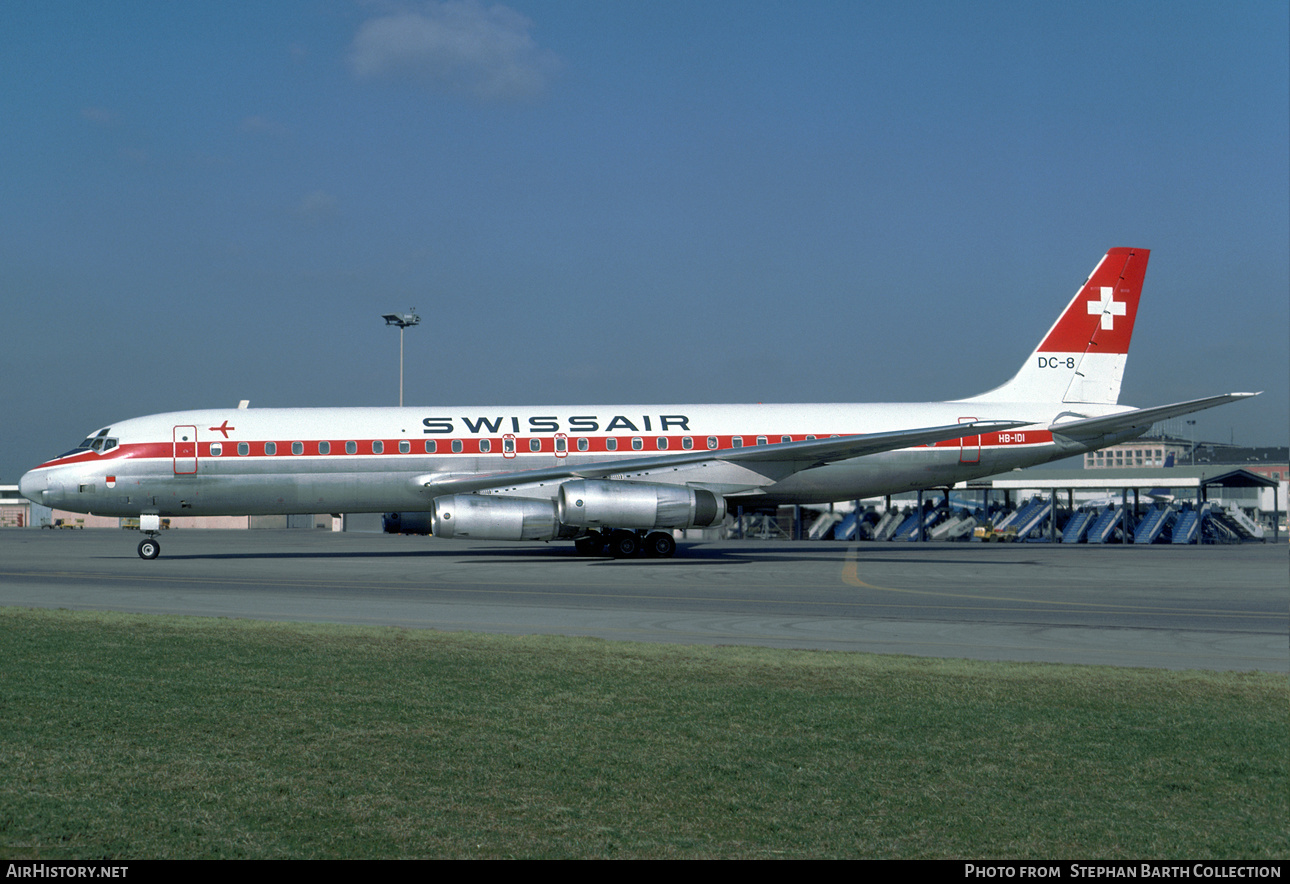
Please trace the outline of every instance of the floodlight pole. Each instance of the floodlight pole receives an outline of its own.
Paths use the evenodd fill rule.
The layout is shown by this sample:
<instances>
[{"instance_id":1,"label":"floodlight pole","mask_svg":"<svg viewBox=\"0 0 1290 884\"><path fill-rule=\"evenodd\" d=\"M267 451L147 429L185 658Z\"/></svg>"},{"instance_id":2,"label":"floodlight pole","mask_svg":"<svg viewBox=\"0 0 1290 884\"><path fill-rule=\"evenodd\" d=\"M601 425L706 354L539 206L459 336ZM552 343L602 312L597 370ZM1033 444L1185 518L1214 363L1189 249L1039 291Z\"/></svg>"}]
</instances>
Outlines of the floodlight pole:
<instances>
[{"instance_id":1,"label":"floodlight pole","mask_svg":"<svg viewBox=\"0 0 1290 884\"><path fill-rule=\"evenodd\" d=\"M404 384L403 380L404 346L403 335L406 328L420 324L420 319L412 307L407 314L387 314L383 315L387 325L398 325L400 332L399 379L399 407L403 407L403 392Z\"/></svg>"}]
</instances>

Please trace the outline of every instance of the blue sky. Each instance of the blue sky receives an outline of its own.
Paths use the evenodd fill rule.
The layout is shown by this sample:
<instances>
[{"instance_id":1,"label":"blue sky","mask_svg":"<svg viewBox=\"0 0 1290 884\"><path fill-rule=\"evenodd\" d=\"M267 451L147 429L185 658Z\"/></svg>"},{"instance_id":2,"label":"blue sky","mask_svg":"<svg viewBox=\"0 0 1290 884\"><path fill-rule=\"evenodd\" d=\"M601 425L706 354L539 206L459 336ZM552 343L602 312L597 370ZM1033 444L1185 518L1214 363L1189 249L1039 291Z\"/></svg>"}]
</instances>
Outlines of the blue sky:
<instances>
[{"instance_id":1,"label":"blue sky","mask_svg":"<svg viewBox=\"0 0 1290 884\"><path fill-rule=\"evenodd\" d=\"M411 3L281 2L7 3L0 7L0 372L0 483L119 418L192 407L397 404L397 336L378 317L415 306L424 323L407 334L407 404L929 400L972 395L1009 378L1109 246L1138 246L1153 251L1121 401L1146 406L1233 390L1267 390L1262 398L1201 414L1202 437L1284 446L1290 434L1290 20L1285 3L948 3L611 2Z\"/></svg>"}]
</instances>

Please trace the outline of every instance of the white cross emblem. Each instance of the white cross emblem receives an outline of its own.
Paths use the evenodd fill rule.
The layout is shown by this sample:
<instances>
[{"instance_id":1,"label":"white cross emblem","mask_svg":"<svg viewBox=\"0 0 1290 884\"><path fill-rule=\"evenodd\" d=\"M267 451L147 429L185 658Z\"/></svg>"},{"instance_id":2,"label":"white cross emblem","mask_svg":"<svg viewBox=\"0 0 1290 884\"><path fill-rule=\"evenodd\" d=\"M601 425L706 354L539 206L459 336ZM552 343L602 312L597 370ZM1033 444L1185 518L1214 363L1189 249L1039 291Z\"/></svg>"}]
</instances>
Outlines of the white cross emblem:
<instances>
[{"instance_id":1,"label":"white cross emblem","mask_svg":"<svg viewBox=\"0 0 1290 884\"><path fill-rule=\"evenodd\" d=\"M1113 300L1114 287L1100 287L1101 297L1100 301L1096 300L1087 301L1087 312L1091 315L1101 315L1101 329L1113 330L1114 316L1126 316L1127 308L1126 302Z\"/></svg>"}]
</instances>

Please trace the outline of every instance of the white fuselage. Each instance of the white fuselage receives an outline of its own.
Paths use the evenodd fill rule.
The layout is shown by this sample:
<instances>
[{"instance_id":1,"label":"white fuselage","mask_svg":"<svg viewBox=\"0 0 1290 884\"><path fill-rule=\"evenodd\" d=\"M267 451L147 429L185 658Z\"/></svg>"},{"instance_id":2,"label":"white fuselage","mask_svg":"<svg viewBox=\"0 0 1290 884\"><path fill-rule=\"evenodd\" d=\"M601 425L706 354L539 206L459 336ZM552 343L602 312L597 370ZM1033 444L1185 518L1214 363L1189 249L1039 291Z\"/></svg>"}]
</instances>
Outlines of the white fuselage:
<instances>
[{"instance_id":1,"label":"white fuselage","mask_svg":"<svg viewBox=\"0 0 1290 884\"><path fill-rule=\"evenodd\" d=\"M101 452L88 448L48 461L22 477L22 494L57 509L106 515L224 515L341 512L424 511L430 509L435 480L469 475L512 473L705 450L713 456L695 464L654 466L614 474L608 478L705 488L733 501L755 504L830 502L940 486L1082 453L1090 448L1053 437L1047 427L1060 415L1073 416L1069 405L967 401L931 403L744 405L227 409L176 412L121 421L100 432L116 443ZM1034 426L880 453L777 474L773 463L749 464L722 461L722 453L745 447L994 419L1034 421ZM553 499L560 481L518 482L487 489L486 494ZM1082 406L1078 416L1095 416L1132 410L1121 406Z\"/></svg>"}]
</instances>

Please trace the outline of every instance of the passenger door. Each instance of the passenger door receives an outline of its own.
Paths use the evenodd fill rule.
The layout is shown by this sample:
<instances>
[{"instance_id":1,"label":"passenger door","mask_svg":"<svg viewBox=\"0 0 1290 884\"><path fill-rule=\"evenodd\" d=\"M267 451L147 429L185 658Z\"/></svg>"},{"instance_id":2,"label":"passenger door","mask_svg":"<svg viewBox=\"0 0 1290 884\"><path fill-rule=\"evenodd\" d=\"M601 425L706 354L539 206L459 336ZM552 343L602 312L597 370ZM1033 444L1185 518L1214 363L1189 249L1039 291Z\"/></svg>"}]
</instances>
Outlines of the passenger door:
<instances>
[{"instance_id":1,"label":"passenger door","mask_svg":"<svg viewBox=\"0 0 1290 884\"><path fill-rule=\"evenodd\" d=\"M175 475L190 475L197 473L198 455L196 426L174 426L173 431L173 469Z\"/></svg>"}]
</instances>

